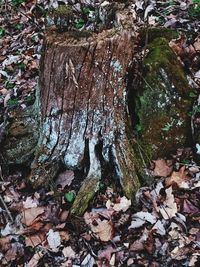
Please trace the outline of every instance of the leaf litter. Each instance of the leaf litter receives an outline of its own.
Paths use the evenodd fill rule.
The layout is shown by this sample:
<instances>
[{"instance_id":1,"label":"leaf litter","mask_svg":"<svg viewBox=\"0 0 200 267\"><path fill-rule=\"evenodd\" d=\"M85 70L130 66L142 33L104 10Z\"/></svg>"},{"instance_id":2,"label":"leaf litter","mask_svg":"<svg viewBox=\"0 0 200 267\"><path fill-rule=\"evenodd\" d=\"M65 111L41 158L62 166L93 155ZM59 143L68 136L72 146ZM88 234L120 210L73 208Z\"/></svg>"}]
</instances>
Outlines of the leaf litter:
<instances>
[{"instance_id":1,"label":"leaf litter","mask_svg":"<svg viewBox=\"0 0 200 267\"><path fill-rule=\"evenodd\" d=\"M111 187L107 187L106 191L99 193L91 209L86 212L83 218L74 218L69 212L71 203L65 201L64 196L74 177L74 172L66 171L60 174L55 183L61 196L59 202L55 194L44 189L34 192L29 192L20 177L16 175L0 182L0 190L3 202L0 208L0 223L1 227L0 244L0 266L26 266L30 267L39 266L91 266L96 265L100 267L113 266L163 266L198 266L200 262L200 169L193 161L187 149L178 150L173 160L159 159L152 162L151 171L155 181L151 186L140 188L136 195L137 206L120 193L116 193ZM34 101L36 87L38 80L39 63L45 27L44 20L44 11L58 6L58 0L50 1L43 0L37 1L30 0L19 4L18 8L13 8L12 3L16 1L6 1L1 7L1 33L0 47L1 51L0 62L0 108L4 109L11 105L20 105L24 108ZM145 24L147 20L151 26L161 25L170 28L180 28L199 32L199 20L188 16L188 11L193 5L192 1L172 1L170 5L165 1L143 1L135 0L132 5L130 10L137 19L138 27ZM198 64L200 48L200 37L195 33L193 38L190 42L184 37L171 41L170 45L185 66L189 60L189 78L194 87L198 88L200 81ZM200 118L197 112L192 120L195 126ZM102 1L102 6L108 6L110 1ZM185 159L189 159L189 165L180 163ZM92 6L94 1L81 1ZM78 9L78 2L70 0L75 5ZM69 2L62 0L63 4ZM13 186L12 180L17 184Z\"/></svg>"}]
</instances>

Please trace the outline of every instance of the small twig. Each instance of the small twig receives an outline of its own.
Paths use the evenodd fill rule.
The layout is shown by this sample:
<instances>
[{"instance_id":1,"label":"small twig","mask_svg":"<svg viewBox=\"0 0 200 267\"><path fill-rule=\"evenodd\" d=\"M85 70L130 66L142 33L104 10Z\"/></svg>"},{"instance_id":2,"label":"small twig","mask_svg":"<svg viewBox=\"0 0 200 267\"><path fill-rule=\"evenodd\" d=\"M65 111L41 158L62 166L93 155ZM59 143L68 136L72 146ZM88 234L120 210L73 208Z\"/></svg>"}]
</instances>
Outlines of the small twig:
<instances>
[{"instance_id":1,"label":"small twig","mask_svg":"<svg viewBox=\"0 0 200 267\"><path fill-rule=\"evenodd\" d=\"M86 246L89 250L92 256L96 258L98 257L94 252L92 249L92 248L89 243L88 244L84 238L82 239Z\"/></svg>"},{"instance_id":2,"label":"small twig","mask_svg":"<svg viewBox=\"0 0 200 267\"><path fill-rule=\"evenodd\" d=\"M4 207L5 211L6 211L11 222L14 222L14 220L5 202L3 199L3 198L0 193L0 200L2 204Z\"/></svg>"},{"instance_id":3,"label":"small twig","mask_svg":"<svg viewBox=\"0 0 200 267\"><path fill-rule=\"evenodd\" d=\"M1 166L0 167L0 177L3 182L4 180Z\"/></svg>"}]
</instances>

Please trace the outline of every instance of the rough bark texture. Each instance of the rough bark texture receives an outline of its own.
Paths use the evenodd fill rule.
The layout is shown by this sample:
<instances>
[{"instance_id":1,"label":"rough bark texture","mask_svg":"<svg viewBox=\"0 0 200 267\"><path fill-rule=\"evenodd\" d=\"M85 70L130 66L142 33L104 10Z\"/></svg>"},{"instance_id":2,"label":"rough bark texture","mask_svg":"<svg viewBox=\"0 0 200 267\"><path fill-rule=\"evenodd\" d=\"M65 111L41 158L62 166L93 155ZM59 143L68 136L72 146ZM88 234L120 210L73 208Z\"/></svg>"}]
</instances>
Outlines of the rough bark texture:
<instances>
[{"instance_id":1,"label":"rough bark texture","mask_svg":"<svg viewBox=\"0 0 200 267\"><path fill-rule=\"evenodd\" d=\"M37 145L39 133L38 130L39 123L38 112L39 109L36 102L33 106L28 106L24 109L20 106L12 108L13 107L7 108L7 112L5 114L5 121L4 126L5 124L4 134L5 136L3 144L1 144L0 155L0 164L8 166L13 164L16 165L20 164L29 165L32 160L35 149Z\"/></svg>"},{"instance_id":2,"label":"rough bark texture","mask_svg":"<svg viewBox=\"0 0 200 267\"><path fill-rule=\"evenodd\" d=\"M67 34L47 34L44 47L44 51L41 68L40 86L41 90L41 107L42 117L40 141L34 162L30 179L35 187L47 182L54 177L59 169L59 164L63 162L67 169L86 169L87 176L82 185L74 204L73 209L76 214L81 214L97 189L98 183L101 178L103 166L108 163L115 171L116 175L120 180L126 194L129 198L133 198L134 192L138 189L139 183L134 167L134 153L127 137L130 133L128 127L127 103L126 98L127 83L126 79L128 67L132 60L134 52L134 39L129 31L118 32L110 30L92 36L78 39Z\"/></svg>"}]
</instances>

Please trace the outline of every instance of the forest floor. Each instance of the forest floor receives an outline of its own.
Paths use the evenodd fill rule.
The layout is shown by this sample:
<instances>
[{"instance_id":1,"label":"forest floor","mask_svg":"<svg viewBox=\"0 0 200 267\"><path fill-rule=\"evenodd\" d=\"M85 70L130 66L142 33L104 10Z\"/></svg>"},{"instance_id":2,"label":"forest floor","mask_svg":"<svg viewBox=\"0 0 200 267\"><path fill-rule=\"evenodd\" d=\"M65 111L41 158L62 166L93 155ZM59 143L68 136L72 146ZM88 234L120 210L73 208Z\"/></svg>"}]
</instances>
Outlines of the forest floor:
<instances>
[{"instance_id":1,"label":"forest floor","mask_svg":"<svg viewBox=\"0 0 200 267\"><path fill-rule=\"evenodd\" d=\"M111 186L111 183L101 184L100 188L87 211L82 218L70 215L70 208L74 199L74 192L70 191L69 187L74 177L72 172L66 171L59 175L55 183L58 187L57 191L50 191L43 188L34 191L25 182L22 169L15 170L7 176L0 166L0 266L75 266L91 267L128 266L149 266L153 267L162 266L200 266L200 166L195 162L193 153L194 148L181 148L169 158L157 159L146 169L155 181L152 185L140 188L136 194L137 206L133 206L117 186ZM13 0L9 1L0 1L0 52L0 126L4 112L9 107L19 105L25 108L34 102L34 91L38 81L40 56L45 28L45 13L51 6L56 7L58 1L38 0ZM182 63L188 71L188 80L198 93L200 82L200 38L198 34L200 23L200 1L143 1L135 0L132 5L132 12L138 29L143 26L162 26L179 30L183 32L190 31L194 32L190 41L183 37L173 41L171 45ZM95 27L88 17L94 10L92 5L93 1L82 1L87 7L88 21L83 21L81 16L76 18L76 29ZM80 5L73 1L69 1L78 9ZM200 150L198 146L196 153L200 154ZM0 145L2 136L0 127ZM198 117L194 123L199 123Z\"/></svg>"}]
</instances>

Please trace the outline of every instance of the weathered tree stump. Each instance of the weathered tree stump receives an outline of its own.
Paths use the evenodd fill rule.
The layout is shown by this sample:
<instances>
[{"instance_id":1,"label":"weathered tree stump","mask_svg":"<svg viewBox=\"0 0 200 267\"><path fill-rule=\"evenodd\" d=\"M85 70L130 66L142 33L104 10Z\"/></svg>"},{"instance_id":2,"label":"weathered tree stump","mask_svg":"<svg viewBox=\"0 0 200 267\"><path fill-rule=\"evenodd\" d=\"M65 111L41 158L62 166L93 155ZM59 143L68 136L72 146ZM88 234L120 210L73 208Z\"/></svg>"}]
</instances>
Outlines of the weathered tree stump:
<instances>
[{"instance_id":1,"label":"weathered tree stump","mask_svg":"<svg viewBox=\"0 0 200 267\"><path fill-rule=\"evenodd\" d=\"M76 170L85 168L87 173L73 206L73 211L77 214L83 213L89 201L94 195L102 175L102 169L105 164L110 165L119 179L127 197L132 198L139 185L134 165L134 153L130 141L131 133L128 127L127 98L127 70L133 59L135 39L129 31L117 31L113 29L89 36L77 38L73 33L66 33L62 34L52 33L47 34L44 47L40 79L42 124L40 139L38 148L32 168L31 179L34 187L47 183L55 176L61 163L68 169Z\"/></svg>"}]
</instances>

